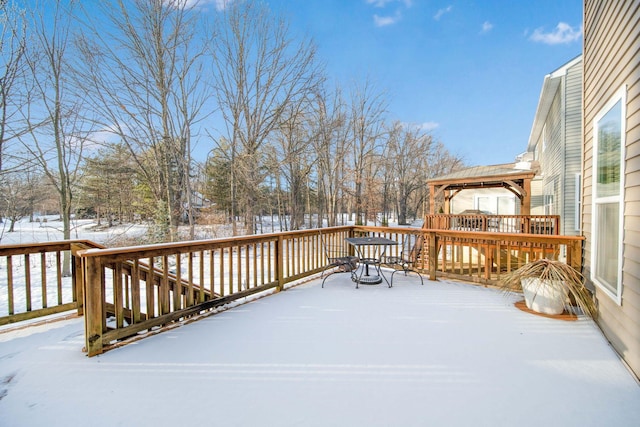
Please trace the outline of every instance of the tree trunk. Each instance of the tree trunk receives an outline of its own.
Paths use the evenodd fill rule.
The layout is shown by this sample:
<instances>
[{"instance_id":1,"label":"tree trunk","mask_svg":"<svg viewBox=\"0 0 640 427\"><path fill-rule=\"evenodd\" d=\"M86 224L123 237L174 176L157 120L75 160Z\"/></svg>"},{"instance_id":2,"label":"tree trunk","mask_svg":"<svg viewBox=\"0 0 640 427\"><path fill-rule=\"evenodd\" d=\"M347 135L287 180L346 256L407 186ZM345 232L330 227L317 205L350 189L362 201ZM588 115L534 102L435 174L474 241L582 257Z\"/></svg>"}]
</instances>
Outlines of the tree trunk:
<instances>
[{"instance_id":1,"label":"tree trunk","mask_svg":"<svg viewBox=\"0 0 640 427\"><path fill-rule=\"evenodd\" d=\"M63 240L71 240L71 211L70 194L66 193L61 195L61 212L63 224ZM63 251L63 258L62 273L63 277L71 277L71 255L69 251Z\"/></svg>"}]
</instances>

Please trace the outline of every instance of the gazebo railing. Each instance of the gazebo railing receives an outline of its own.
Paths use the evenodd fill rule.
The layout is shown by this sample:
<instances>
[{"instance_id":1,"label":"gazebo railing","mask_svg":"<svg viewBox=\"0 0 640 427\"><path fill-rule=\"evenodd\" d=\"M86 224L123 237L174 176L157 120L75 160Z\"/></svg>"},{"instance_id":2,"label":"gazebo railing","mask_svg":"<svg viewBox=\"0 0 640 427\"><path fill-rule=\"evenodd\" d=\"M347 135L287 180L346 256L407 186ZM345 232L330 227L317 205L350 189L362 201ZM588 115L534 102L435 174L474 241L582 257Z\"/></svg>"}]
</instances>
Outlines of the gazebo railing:
<instances>
[{"instance_id":1,"label":"gazebo railing","mask_svg":"<svg viewBox=\"0 0 640 427\"><path fill-rule=\"evenodd\" d=\"M517 233L547 235L559 235L560 227L560 216L556 215L492 215L470 214L434 214L425 216L424 228L429 229L445 230L468 231L503 233Z\"/></svg>"}]
</instances>

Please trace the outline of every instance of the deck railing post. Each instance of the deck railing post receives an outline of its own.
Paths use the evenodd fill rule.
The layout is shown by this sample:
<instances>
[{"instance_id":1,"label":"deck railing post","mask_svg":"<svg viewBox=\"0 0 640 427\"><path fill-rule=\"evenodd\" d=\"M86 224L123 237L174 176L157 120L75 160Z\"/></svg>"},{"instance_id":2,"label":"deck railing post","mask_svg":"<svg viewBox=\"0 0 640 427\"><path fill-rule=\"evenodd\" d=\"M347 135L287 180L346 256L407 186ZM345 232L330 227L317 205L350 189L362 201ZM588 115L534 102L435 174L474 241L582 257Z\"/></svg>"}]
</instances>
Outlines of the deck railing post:
<instances>
[{"instance_id":1,"label":"deck railing post","mask_svg":"<svg viewBox=\"0 0 640 427\"><path fill-rule=\"evenodd\" d=\"M284 246L285 242L284 237L281 235L278 237L276 251L276 275L278 284L276 288L277 292L283 291L284 287Z\"/></svg>"},{"instance_id":2,"label":"deck railing post","mask_svg":"<svg viewBox=\"0 0 640 427\"><path fill-rule=\"evenodd\" d=\"M428 233L429 239L429 276L430 280L435 281L436 279L437 262L438 256L438 238L437 233L432 231Z\"/></svg>"},{"instance_id":3,"label":"deck railing post","mask_svg":"<svg viewBox=\"0 0 640 427\"><path fill-rule=\"evenodd\" d=\"M582 240L574 240L568 245L567 256L569 265L570 265L578 271L582 271Z\"/></svg>"},{"instance_id":4,"label":"deck railing post","mask_svg":"<svg viewBox=\"0 0 640 427\"><path fill-rule=\"evenodd\" d=\"M73 272L72 279L72 292L74 300L77 304L77 312L78 316L82 316L84 313L84 294L85 282L83 260L78 254L78 251L87 249L86 245L75 243L71 243L70 247L72 255L72 268Z\"/></svg>"},{"instance_id":5,"label":"deck railing post","mask_svg":"<svg viewBox=\"0 0 640 427\"><path fill-rule=\"evenodd\" d=\"M101 263L99 257L85 257L84 260L85 269L84 276L86 280L85 295L85 330L86 350L89 357L102 353L102 336L105 328L104 327L105 318L103 310L103 273Z\"/></svg>"}]
</instances>

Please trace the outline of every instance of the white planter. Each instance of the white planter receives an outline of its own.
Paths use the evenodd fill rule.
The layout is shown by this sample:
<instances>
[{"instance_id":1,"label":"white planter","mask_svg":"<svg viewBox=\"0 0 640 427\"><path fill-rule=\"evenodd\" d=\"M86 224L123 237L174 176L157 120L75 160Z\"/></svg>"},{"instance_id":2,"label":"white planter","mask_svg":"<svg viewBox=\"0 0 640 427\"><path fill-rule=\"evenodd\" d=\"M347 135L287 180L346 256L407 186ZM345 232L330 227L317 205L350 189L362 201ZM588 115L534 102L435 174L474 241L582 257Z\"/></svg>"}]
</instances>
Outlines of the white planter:
<instances>
[{"instance_id":1,"label":"white planter","mask_svg":"<svg viewBox=\"0 0 640 427\"><path fill-rule=\"evenodd\" d=\"M531 310L541 313L554 315L563 313L564 309L564 304L568 295L563 283L564 282L552 280L543 280L536 278L522 278L521 283L525 299L526 306Z\"/></svg>"}]
</instances>

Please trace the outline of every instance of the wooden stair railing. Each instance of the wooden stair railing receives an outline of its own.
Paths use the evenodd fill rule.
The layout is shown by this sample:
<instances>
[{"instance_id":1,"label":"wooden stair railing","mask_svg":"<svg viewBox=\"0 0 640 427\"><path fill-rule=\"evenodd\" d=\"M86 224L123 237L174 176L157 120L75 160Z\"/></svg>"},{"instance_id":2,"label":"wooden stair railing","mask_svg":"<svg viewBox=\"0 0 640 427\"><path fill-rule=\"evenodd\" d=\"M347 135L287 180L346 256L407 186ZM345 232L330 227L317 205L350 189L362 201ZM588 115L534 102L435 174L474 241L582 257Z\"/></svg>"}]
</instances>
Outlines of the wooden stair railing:
<instances>
[{"instance_id":1,"label":"wooden stair railing","mask_svg":"<svg viewBox=\"0 0 640 427\"><path fill-rule=\"evenodd\" d=\"M220 295L207 289L203 289L200 285L191 283L186 279L180 278L174 273L169 272L166 276L168 282L169 290L175 293L176 286L180 287L178 295L187 297L191 291L193 299L203 302L220 297ZM149 268L149 264L144 262L138 262L138 272L141 280L153 283L154 286L161 287L161 282L165 277L164 271L157 267ZM148 319L145 313L136 313L127 307L124 307L124 318L127 322L132 323ZM128 260L121 264L121 269L128 277L132 277L132 270L134 267L134 263ZM105 314L115 316L115 304L105 303Z\"/></svg>"}]
</instances>

